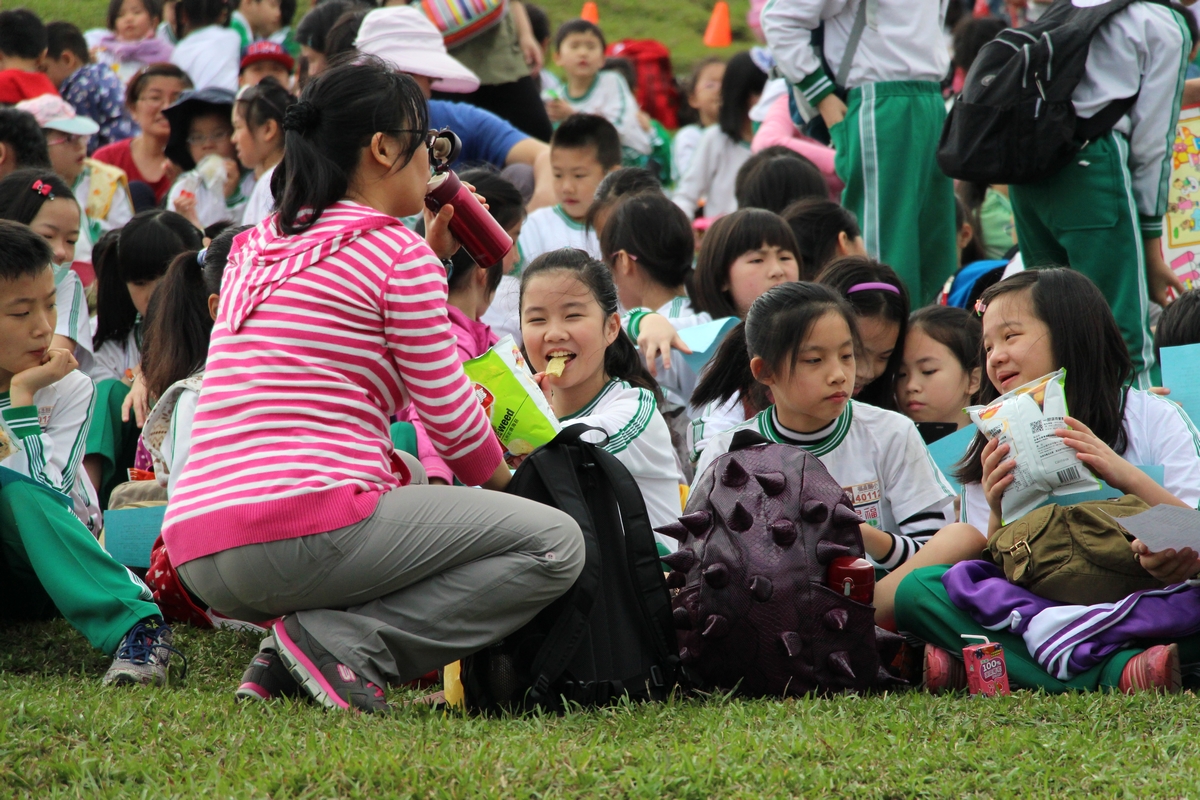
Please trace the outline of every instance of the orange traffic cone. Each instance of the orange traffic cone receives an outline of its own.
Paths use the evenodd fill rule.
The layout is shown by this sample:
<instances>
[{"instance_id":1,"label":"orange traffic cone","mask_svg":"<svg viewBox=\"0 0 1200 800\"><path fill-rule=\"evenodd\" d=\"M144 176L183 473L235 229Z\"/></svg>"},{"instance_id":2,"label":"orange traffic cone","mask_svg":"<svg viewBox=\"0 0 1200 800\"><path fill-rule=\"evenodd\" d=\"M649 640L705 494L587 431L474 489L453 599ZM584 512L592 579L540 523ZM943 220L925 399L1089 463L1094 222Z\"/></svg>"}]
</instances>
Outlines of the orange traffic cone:
<instances>
[{"instance_id":1,"label":"orange traffic cone","mask_svg":"<svg viewBox=\"0 0 1200 800\"><path fill-rule=\"evenodd\" d=\"M599 13L597 4L591 0L587 0L584 4L580 15L581 19L588 21L595 25L599 26Z\"/></svg>"},{"instance_id":2,"label":"orange traffic cone","mask_svg":"<svg viewBox=\"0 0 1200 800\"><path fill-rule=\"evenodd\" d=\"M732 42L730 11L727 0L718 0L715 5L704 35L703 42L706 47L715 48L723 48L731 46Z\"/></svg>"}]
</instances>

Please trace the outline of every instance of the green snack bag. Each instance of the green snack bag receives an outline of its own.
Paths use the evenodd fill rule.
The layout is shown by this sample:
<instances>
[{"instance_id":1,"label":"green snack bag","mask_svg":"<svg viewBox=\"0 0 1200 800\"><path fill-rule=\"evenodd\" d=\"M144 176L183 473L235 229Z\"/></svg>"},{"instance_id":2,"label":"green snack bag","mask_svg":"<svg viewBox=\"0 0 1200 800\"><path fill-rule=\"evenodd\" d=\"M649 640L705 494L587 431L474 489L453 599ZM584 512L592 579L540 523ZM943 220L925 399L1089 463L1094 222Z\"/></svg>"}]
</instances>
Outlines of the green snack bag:
<instances>
[{"instance_id":1,"label":"green snack bag","mask_svg":"<svg viewBox=\"0 0 1200 800\"><path fill-rule=\"evenodd\" d=\"M562 428L541 389L533 379L529 366L511 336L506 336L483 355L464 363L463 367L468 378L474 382L477 397L488 415L493 429L502 445L514 456L525 455L552 440Z\"/></svg>"}]
</instances>

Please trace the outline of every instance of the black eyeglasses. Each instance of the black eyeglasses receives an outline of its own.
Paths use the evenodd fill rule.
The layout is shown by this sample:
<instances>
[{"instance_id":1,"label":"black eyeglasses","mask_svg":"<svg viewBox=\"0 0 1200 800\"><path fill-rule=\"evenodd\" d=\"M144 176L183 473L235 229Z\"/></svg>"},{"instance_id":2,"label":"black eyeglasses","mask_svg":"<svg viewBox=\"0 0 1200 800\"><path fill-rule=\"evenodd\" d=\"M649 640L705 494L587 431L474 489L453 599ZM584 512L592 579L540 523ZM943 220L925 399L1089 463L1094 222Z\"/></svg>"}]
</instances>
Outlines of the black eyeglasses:
<instances>
[{"instance_id":1,"label":"black eyeglasses","mask_svg":"<svg viewBox=\"0 0 1200 800\"><path fill-rule=\"evenodd\" d=\"M427 149L432 150L439 136L439 132L435 130L424 131L416 129L400 129L391 132L399 134L414 134L423 135L423 141Z\"/></svg>"}]
</instances>

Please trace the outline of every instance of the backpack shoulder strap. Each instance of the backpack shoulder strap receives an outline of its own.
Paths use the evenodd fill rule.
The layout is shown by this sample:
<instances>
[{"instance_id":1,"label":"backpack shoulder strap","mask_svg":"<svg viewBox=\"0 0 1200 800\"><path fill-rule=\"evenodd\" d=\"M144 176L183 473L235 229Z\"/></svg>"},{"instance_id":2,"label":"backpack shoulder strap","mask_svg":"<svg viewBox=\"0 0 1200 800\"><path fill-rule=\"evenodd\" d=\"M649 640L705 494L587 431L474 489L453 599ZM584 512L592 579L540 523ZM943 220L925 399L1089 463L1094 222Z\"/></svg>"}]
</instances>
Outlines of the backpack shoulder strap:
<instances>
[{"instance_id":1,"label":"backpack shoulder strap","mask_svg":"<svg viewBox=\"0 0 1200 800\"><path fill-rule=\"evenodd\" d=\"M587 444L579 441L579 434L590 429L585 426L575 426L579 429L561 433L549 444L536 450L527 457L527 463L536 468L548 493L556 506L576 520L582 530L585 544L585 562L583 570L566 597L568 601L553 624L531 665L531 700L537 701L545 699L551 686L563 673L585 635L593 606L600 591L602 564L594 522L577 475L577 467L571 451L581 448L586 461Z\"/></svg>"},{"instance_id":2,"label":"backpack shoulder strap","mask_svg":"<svg viewBox=\"0 0 1200 800\"><path fill-rule=\"evenodd\" d=\"M878 7L878 0L861 0L844 52L835 77L835 83L838 87L845 88L849 73L863 33L867 25L868 7L872 5ZM874 9L871 9L871 16L875 15Z\"/></svg>"},{"instance_id":3,"label":"backpack shoulder strap","mask_svg":"<svg viewBox=\"0 0 1200 800\"><path fill-rule=\"evenodd\" d=\"M635 480L621 462L615 456L596 446L594 455L612 490L624 525L624 539L628 565L637 600L658 664L672 669L678 660L676 643L667 641L667 636L674 631L671 604L643 496ZM653 688L665 689L668 676L651 674ZM637 535L640 530L649 535Z\"/></svg>"}]
</instances>

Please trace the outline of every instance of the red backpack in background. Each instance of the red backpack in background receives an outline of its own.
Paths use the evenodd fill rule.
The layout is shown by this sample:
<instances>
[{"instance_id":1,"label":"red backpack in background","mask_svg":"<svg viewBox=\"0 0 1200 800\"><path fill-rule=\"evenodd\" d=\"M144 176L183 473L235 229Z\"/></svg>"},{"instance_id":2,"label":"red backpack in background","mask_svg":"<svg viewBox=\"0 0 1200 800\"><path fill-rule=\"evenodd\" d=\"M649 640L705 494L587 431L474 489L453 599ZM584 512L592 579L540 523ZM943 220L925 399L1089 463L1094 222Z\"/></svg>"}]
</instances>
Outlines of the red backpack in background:
<instances>
[{"instance_id":1,"label":"red backpack in background","mask_svg":"<svg viewBox=\"0 0 1200 800\"><path fill-rule=\"evenodd\" d=\"M638 84L633 88L639 107L668 129L673 130L678 127L677 112L679 101L679 92L672 68L669 49L659 41L650 39L638 40L626 39L608 45L606 56L627 58L635 67Z\"/></svg>"}]
</instances>

